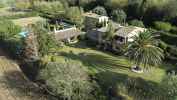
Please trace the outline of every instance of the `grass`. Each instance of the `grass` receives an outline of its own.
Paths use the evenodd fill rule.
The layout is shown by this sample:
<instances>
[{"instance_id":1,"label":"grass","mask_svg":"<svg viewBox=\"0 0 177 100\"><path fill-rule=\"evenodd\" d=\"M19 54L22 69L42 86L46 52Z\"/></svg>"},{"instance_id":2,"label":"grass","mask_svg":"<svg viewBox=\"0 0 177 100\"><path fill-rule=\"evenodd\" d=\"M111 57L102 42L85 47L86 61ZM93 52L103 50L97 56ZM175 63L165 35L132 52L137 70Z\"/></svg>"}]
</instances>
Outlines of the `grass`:
<instances>
[{"instance_id":1,"label":"grass","mask_svg":"<svg viewBox=\"0 0 177 100\"><path fill-rule=\"evenodd\" d=\"M0 16L10 16L18 14L24 14L26 12L21 12L23 11L19 12L21 11L17 12L10 11L10 7L3 7L5 8L0 8Z\"/></svg>"},{"instance_id":2,"label":"grass","mask_svg":"<svg viewBox=\"0 0 177 100\"><path fill-rule=\"evenodd\" d=\"M81 45L73 46L66 46L57 50L59 51L57 55L56 60L60 62L64 62L66 58L67 59L68 59L76 61L89 69L88 71L92 74L96 74L108 71L114 73L125 75L136 78L141 78L145 80L154 82L158 83L161 82L161 81L166 74L166 69L165 65L157 66L153 67L149 72L147 72L140 74L135 73L130 70L130 68L133 64L126 58L124 57L118 56L108 53L103 52L96 50L93 49L86 46L83 46L83 43L81 47Z\"/></svg>"},{"instance_id":3,"label":"grass","mask_svg":"<svg viewBox=\"0 0 177 100\"><path fill-rule=\"evenodd\" d=\"M64 46L63 48L58 48L57 53L54 54L57 56L54 56L56 61L64 63L66 59L71 59L69 60L75 61L82 64L84 68L86 68L89 73L93 76L94 80L96 80L99 86L101 87L102 91L104 91L105 95L107 95L107 90L111 87L109 86L113 86L116 91L120 93L120 95L130 99L125 99L128 100L143 100L149 98L149 100L151 100L151 96L154 95L159 88L159 85L163 80L166 75L166 71L171 68L169 64L163 64L159 66L156 66L152 67L150 71L140 74L132 72L130 69L133 64L134 63L130 62L127 58L121 56L117 56L107 52L103 52L95 49L94 48L90 48L85 45L86 44L82 42L77 44L68 46ZM126 92L123 91L125 90L117 89L121 87L122 89L125 87L130 88L135 81L135 87L133 86L136 89L130 89ZM47 61L51 56L52 58L52 55L48 58L47 56ZM139 96L143 96L140 99ZM130 83L132 84L130 86L129 82ZM129 84L128 86L126 85Z\"/></svg>"},{"instance_id":4,"label":"grass","mask_svg":"<svg viewBox=\"0 0 177 100\"><path fill-rule=\"evenodd\" d=\"M43 18L39 17L28 17L26 18L22 18L13 20L13 22L17 25L22 26L20 27L26 26L30 24L32 24L38 21L40 21L45 20Z\"/></svg>"}]
</instances>

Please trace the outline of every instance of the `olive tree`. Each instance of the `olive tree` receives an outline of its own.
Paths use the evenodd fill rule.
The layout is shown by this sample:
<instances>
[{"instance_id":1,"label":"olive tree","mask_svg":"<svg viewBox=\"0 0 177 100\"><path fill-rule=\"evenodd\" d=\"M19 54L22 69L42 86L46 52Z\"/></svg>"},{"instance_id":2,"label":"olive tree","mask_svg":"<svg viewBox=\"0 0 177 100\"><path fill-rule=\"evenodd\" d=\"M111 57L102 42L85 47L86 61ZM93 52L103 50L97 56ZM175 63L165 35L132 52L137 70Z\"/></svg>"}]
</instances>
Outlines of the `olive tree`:
<instances>
[{"instance_id":1,"label":"olive tree","mask_svg":"<svg viewBox=\"0 0 177 100\"><path fill-rule=\"evenodd\" d=\"M29 29L33 34L34 32L34 36L36 39L35 43L36 41L37 43L37 47L39 54L39 56L44 56L48 54L51 48L55 48L57 46L57 42L56 42L54 37L53 35L49 35L48 32L48 31L45 27L44 28L45 24L44 22L37 22L37 23L30 26Z\"/></svg>"},{"instance_id":2,"label":"olive tree","mask_svg":"<svg viewBox=\"0 0 177 100\"><path fill-rule=\"evenodd\" d=\"M75 62L67 60L66 61L65 63L50 62L46 64L44 68L40 71L39 79L40 79L44 80L46 88L46 89L50 94L54 95L59 98L61 99L68 100L93 100L91 93L93 89L92 86L93 85L89 82L89 78L86 72L83 67L79 64Z\"/></svg>"}]
</instances>

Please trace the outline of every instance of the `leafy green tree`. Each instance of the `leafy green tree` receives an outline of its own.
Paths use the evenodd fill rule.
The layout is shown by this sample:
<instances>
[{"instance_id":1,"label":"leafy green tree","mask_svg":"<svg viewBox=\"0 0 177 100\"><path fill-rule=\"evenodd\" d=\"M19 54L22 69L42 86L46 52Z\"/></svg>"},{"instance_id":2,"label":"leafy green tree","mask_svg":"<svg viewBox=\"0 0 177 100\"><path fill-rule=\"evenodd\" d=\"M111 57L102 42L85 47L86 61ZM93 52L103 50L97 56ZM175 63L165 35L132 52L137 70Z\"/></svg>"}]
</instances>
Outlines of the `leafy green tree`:
<instances>
[{"instance_id":1,"label":"leafy green tree","mask_svg":"<svg viewBox=\"0 0 177 100\"><path fill-rule=\"evenodd\" d=\"M79 27L83 27L82 26L84 20L83 17L82 13L83 15L83 9L81 8L75 7L71 7L67 9L65 15L67 19L74 23Z\"/></svg>"},{"instance_id":2,"label":"leafy green tree","mask_svg":"<svg viewBox=\"0 0 177 100\"><path fill-rule=\"evenodd\" d=\"M129 44L128 48L128 52L129 58L133 60L138 67L142 66L140 65L142 64L144 68L148 68L150 66L156 65L160 64L163 58L164 58L164 54L162 49L157 46L157 40L155 40L151 33L152 32L146 31L144 32L139 33L139 35L134 37L134 41L133 42Z\"/></svg>"},{"instance_id":3,"label":"leafy green tree","mask_svg":"<svg viewBox=\"0 0 177 100\"><path fill-rule=\"evenodd\" d=\"M38 23L32 25L28 28L34 33L34 36L36 37L38 48L37 46L38 50L38 51L40 55L40 56L44 56L48 54L51 48L55 48L57 45L56 40L55 42L54 36L53 36L49 34L48 35L48 30L44 27L45 25L45 23L38 22Z\"/></svg>"},{"instance_id":4,"label":"leafy green tree","mask_svg":"<svg viewBox=\"0 0 177 100\"><path fill-rule=\"evenodd\" d=\"M116 9L115 11L114 9L111 15L113 20L117 22L122 24L125 23L127 16L125 12L121 9Z\"/></svg>"},{"instance_id":5,"label":"leafy green tree","mask_svg":"<svg viewBox=\"0 0 177 100\"><path fill-rule=\"evenodd\" d=\"M105 6L106 6L111 9L124 8L126 8L128 5L128 0L105 0Z\"/></svg>"},{"instance_id":6,"label":"leafy green tree","mask_svg":"<svg viewBox=\"0 0 177 100\"><path fill-rule=\"evenodd\" d=\"M39 79L41 79L45 81L46 89L49 93L56 96L60 99L67 100L94 100L92 97L91 93L93 90L92 84L89 82L89 78L86 72L81 65L75 62L69 62L68 60L64 63L59 63L55 62L47 63L45 67L40 71Z\"/></svg>"},{"instance_id":7,"label":"leafy green tree","mask_svg":"<svg viewBox=\"0 0 177 100\"><path fill-rule=\"evenodd\" d=\"M165 14L166 16L167 12L163 10L167 5L167 4L172 1L164 0L129 0L128 13L128 15L137 19L142 20L148 24L152 24L153 21L158 20L165 20L165 18L163 18Z\"/></svg>"},{"instance_id":8,"label":"leafy green tree","mask_svg":"<svg viewBox=\"0 0 177 100\"><path fill-rule=\"evenodd\" d=\"M167 20L168 21L176 17L177 17L177 11L176 13L177 9L177 5L176 7L177 3L177 0L171 0L164 6L163 10L164 8L163 12L165 16L164 15L164 20Z\"/></svg>"},{"instance_id":9,"label":"leafy green tree","mask_svg":"<svg viewBox=\"0 0 177 100\"><path fill-rule=\"evenodd\" d=\"M93 12L99 15L107 16L107 12L105 8L100 6L97 6L97 7L93 9Z\"/></svg>"},{"instance_id":10,"label":"leafy green tree","mask_svg":"<svg viewBox=\"0 0 177 100\"><path fill-rule=\"evenodd\" d=\"M129 20L129 24L134 26L141 27L145 27L142 21L135 19L130 21Z\"/></svg>"},{"instance_id":11,"label":"leafy green tree","mask_svg":"<svg viewBox=\"0 0 177 100\"><path fill-rule=\"evenodd\" d=\"M63 18L63 17L65 13L65 9L63 4L59 1L54 1L52 2L40 2L35 5L36 10L40 13L40 17L41 16L48 19L52 20L56 21L55 20Z\"/></svg>"}]
</instances>

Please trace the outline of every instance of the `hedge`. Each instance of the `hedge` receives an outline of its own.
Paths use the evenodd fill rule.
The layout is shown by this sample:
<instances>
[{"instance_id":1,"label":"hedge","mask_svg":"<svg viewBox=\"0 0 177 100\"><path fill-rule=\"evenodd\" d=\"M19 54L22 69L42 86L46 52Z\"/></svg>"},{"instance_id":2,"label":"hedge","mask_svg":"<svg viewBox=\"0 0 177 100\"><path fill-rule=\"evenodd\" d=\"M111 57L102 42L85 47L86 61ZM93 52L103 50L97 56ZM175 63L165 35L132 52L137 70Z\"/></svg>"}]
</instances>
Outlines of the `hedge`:
<instances>
[{"instance_id":1,"label":"hedge","mask_svg":"<svg viewBox=\"0 0 177 100\"><path fill-rule=\"evenodd\" d=\"M160 39L166 43L168 44L177 46L177 35L169 33L163 32L161 32L160 35Z\"/></svg>"},{"instance_id":2,"label":"hedge","mask_svg":"<svg viewBox=\"0 0 177 100\"><path fill-rule=\"evenodd\" d=\"M20 14L10 15L4 16L0 16L0 20L3 19L17 19L22 18L31 17L38 16L38 13L36 12L27 12L23 14Z\"/></svg>"},{"instance_id":3,"label":"hedge","mask_svg":"<svg viewBox=\"0 0 177 100\"><path fill-rule=\"evenodd\" d=\"M154 28L158 30L169 32L172 28L172 25L170 23L166 22L159 21L155 21L154 24Z\"/></svg>"}]
</instances>

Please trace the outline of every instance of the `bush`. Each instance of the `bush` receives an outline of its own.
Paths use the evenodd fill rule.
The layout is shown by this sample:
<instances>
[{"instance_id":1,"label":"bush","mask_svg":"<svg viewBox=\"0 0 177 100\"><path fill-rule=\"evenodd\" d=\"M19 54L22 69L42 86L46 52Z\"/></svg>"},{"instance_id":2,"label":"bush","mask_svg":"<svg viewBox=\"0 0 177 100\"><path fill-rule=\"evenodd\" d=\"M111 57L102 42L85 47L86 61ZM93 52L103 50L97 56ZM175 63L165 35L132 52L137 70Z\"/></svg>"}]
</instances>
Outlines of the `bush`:
<instances>
[{"instance_id":1,"label":"bush","mask_svg":"<svg viewBox=\"0 0 177 100\"><path fill-rule=\"evenodd\" d=\"M52 48L56 48L57 46L58 45L56 40L55 39L54 35L50 35L48 34L48 30L46 28L47 24L44 20L44 23L42 20L41 22L37 22L37 23L30 26L29 25L29 30L33 33L35 34L31 36L35 37L33 38L35 39L29 38L33 40L30 40L35 42L28 42L28 44L30 45L32 44L33 43L37 46L34 46L37 48L38 56L43 56L48 55L51 49ZM33 47L33 46L29 46L31 47ZM30 43L32 43L30 44L29 43Z\"/></svg>"},{"instance_id":2,"label":"bush","mask_svg":"<svg viewBox=\"0 0 177 100\"><path fill-rule=\"evenodd\" d=\"M16 56L16 53L17 55L19 49L17 48L19 47L23 44L21 40L18 36L18 34L21 30L22 29L18 26L14 25L15 24L10 21L6 20L0 20L0 45L3 47L5 47L3 48L8 50L11 55Z\"/></svg>"},{"instance_id":3,"label":"bush","mask_svg":"<svg viewBox=\"0 0 177 100\"><path fill-rule=\"evenodd\" d=\"M161 32L160 35L160 39L166 43L172 45L176 45L177 47L177 35L172 34L164 32Z\"/></svg>"},{"instance_id":4,"label":"bush","mask_svg":"<svg viewBox=\"0 0 177 100\"><path fill-rule=\"evenodd\" d=\"M90 81L89 83L89 78L87 74L81 65L75 62L71 62L67 61L64 63L59 63L53 62L47 63L45 67L40 71L39 77L40 81L42 79L45 83L47 90L50 94L57 96L59 99L75 100L95 100L93 99L93 95L91 95L91 93L93 90L93 83L92 85Z\"/></svg>"},{"instance_id":5,"label":"bush","mask_svg":"<svg viewBox=\"0 0 177 100\"><path fill-rule=\"evenodd\" d=\"M15 5L15 10L21 10L22 11L27 9L30 8L30 3L29 2L25 2L24 0L24 2L22 1L20 2L16 2Z\"/></svg>"},{"instance_id":6,"label":"bush","mask_svg":"<svg viewBox=\"0 0 177 100\"><path fill-rule=\"evenodd\" d=\"M173 34L177 35L177 27L175 26L173 26L170 32Z\"/></svg>"},{"instance_id":7,"label":"bush","mask_svg":"<svg viewBox=\"0 0 177 100\"><path fill-rule=\"evenodd\" d=\"M165 98L165 95L168 99L169 100L176 100L177 98L177 75L174 74L176 73L171 73L173 74L170 74L166 76L165 77L162 81L161 86L164 90L165 92L166 90L165 94L166 93L164 96Z\"/></svg>"},{"instance_id":8,"label":"bush","mask_svg":"<svg viewBox=\"0 0 177 100\"><path fill-rule=\"evenodd\" d=\"M130 21L129 20L129 24L134 26L141 27L145 27L143 21L142 21L135 19Z\"/></svg>"},{"instance_id":9,"label":"bush","mask_svg":"<svg viewBox=\"0 0 177 100\"><path fill-rule=\"evenodd\" d=\"M35 8L37 12L38 11L40 13L40 17L41 16L48 19L55 20L60 18L64 18L63 17L64 14L66 9L65 9L63 4L59 1L54 1L52 2L40 2L35 4Z\"/></svg>"},{"instance_id":10,"label":"bush","mask_svg":"<svg viewBox=\"0 0 177 100\"><path fill-rule=\"evenodd\" d=\"M78 7L71 7L67 9L65 15L65 16L70 22L74 23L77 27L82 28L83 27L84 17L82 16L83 12L83 9Z\"/></svg>"},{"instance_id":11,"label":"bush","mask_svg":"<svg viewBox=\"0 0 177 100\"><path fill-rule=\"evenodd\" d=\"M0 20L9 19L16 19L29 17L33 17L38 15L38 13L34 12L29 12L22 14L18 14L5 16L0 16Z\"/></svg>"},{"instance_id":12,"label":"bush","mask_svg":"<svg viewBox=\"0 0 177 100\"><path fill-rule=\"evenodd\" d=\"M100 6L97 6L97 7L93 9L93 12L99 15L107 16L107 12L105 8Z\"/></svg>"},{"instance_id":13,"label":"bush","mask_svg":"<svg viewBox=\"0 0 177 100\"><path fill-rule=\"evenodd\" d=\"M154 24L154 28L158 30L169 32L172 28L172 25L170 23L166 22L159 21L155 21Z\"/></svg>"},{"instance_id":14,"label":"bush","mask_svg":"<svg viewBox=\"0 0 177 100\"><path fill-rule=\"evenodd\" d=\"M113 10L113 11L111 15L112 15L112 19L117 22L123 24L121 23L125 23L127 16L127 14L123 11L125 10L119 9L115 9L117 10Z\"/></svg>"},{"instance_id":15,"label":"bush","mask_svg":"<svg viewBox=\"0 0 177 100\"><path fill-rule=\"evenodd\" d=\"M159 47L165 51L166 51L166 50L168 46L167 44L162 41L160 41L159 46Z\"/></svg>"}]
</instances>

